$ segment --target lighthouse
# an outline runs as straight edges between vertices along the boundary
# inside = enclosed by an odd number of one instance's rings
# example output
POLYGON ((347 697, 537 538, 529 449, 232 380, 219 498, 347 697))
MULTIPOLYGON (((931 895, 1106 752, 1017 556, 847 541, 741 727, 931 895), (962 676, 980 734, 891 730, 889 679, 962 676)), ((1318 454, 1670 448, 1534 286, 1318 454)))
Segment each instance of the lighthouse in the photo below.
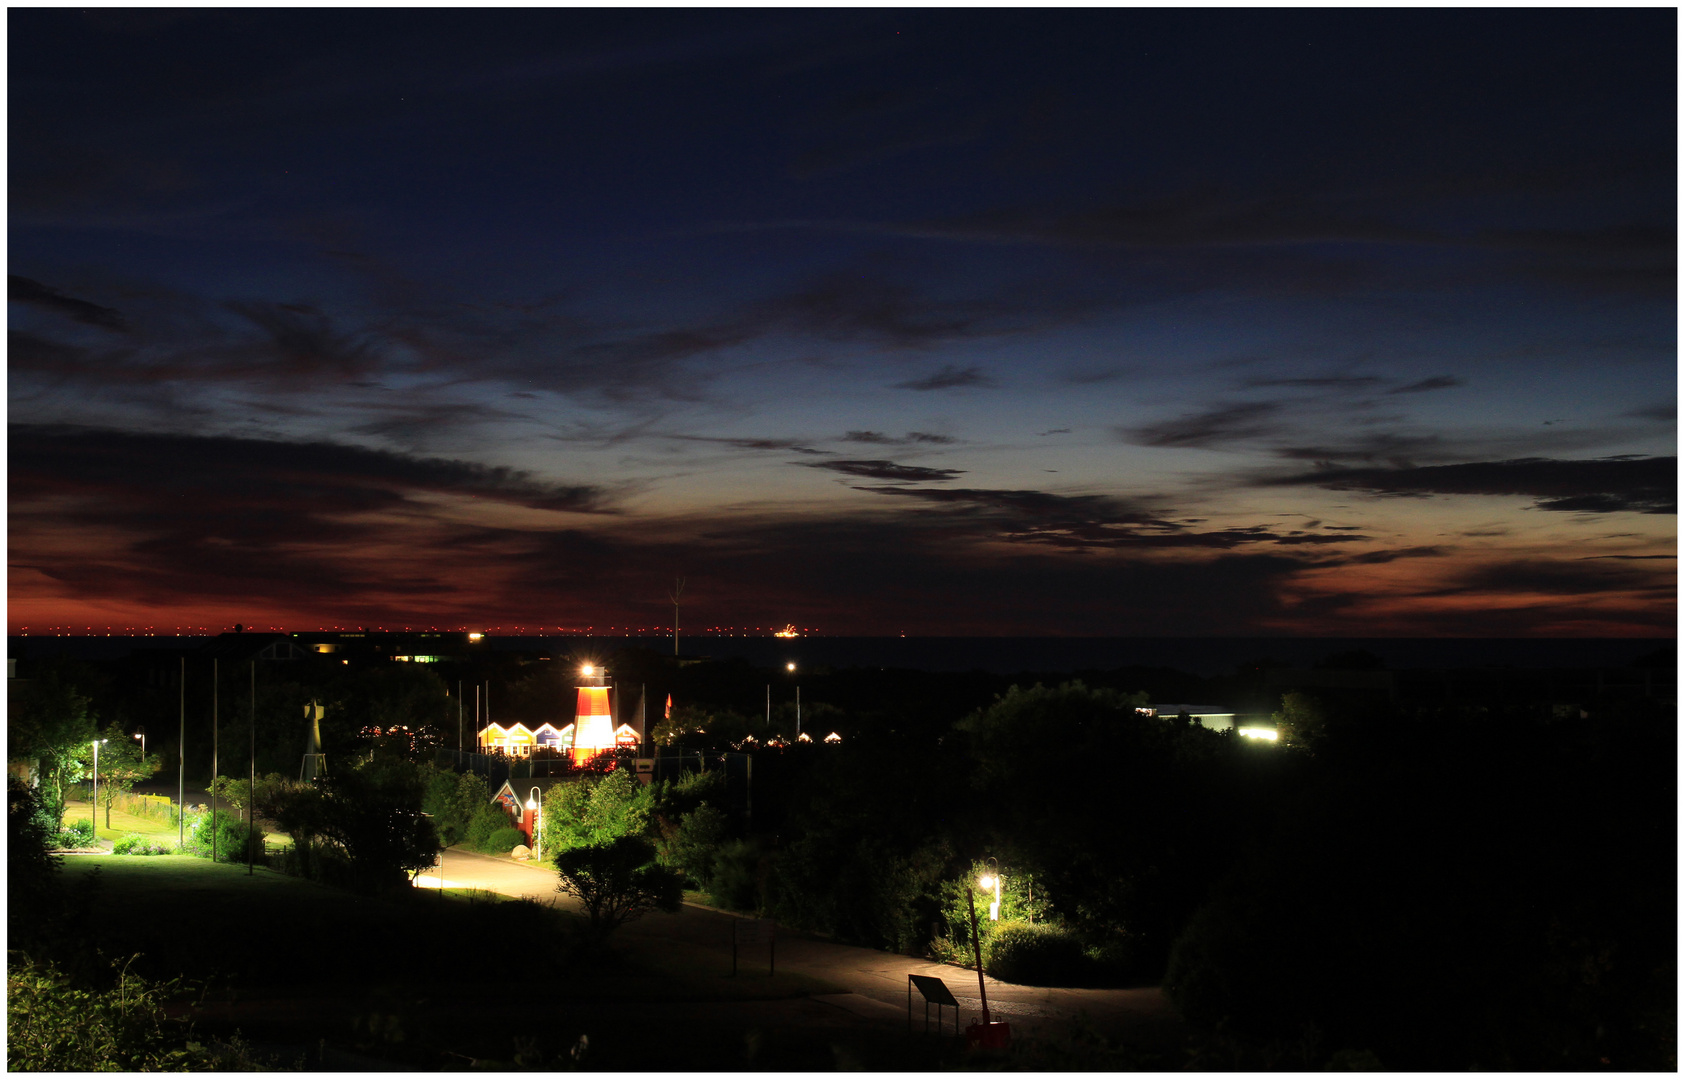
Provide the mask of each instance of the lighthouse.
POLYGON ((584 765, 592 756, 616 746, 616 735, 609 703, 609 689, 606 683, 606 672, 591 663, 581 667, 581 683, 577 687, 577 702, 573 733, 571 754, 576 765, 584 765))

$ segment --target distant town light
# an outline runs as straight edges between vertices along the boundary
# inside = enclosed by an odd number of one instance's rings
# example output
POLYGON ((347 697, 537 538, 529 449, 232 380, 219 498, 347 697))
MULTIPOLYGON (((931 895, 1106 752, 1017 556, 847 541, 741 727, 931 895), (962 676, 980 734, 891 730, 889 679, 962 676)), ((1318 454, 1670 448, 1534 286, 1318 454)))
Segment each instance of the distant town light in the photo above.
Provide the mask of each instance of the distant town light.
POLYGON ((1243 737, 1273 742, 1279 741, 1279 731, 1269 728, 1241 728, 1238 733, 1243 737))
POLYGON ((467 635, 470 641, 478 641, 483 638, 483 634, 479 632, 471 632, 467 635))

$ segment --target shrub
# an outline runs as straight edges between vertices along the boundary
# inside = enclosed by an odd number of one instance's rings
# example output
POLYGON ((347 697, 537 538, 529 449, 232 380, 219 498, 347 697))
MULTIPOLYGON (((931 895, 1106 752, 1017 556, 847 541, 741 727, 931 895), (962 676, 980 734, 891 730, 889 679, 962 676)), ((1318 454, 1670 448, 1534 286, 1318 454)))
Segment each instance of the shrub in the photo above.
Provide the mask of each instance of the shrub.
POLYGON ((509 815, 499 807, 489 803, 483 805, 476 811, 462 837, 464 843, 471 849, 485 851, 494 833, 510 827, 509 815))
POLYGON ((758 844, 746 839, 725 841, 716 851, 708 887, 711 902, 720 907, 740 911, 757 911, 764 907, 760 871, 761 855, 758 844))
POLYGON ((1091 979, 1091 966, 1080 939, 1070 931, 1048 923, 1001 922, 984 943, 983 957, 986 973, 1004 981, 1027 985, 1060 986, 1082 985, 1091 979))
POLYGON ((241 815, 215 809, 189 821, 188 846, 195 855, 211 857, 214 837, 216 860, 228 862, 246 862, 248 855, 248 845, 253 847, 251 854, 256 862, 264 862, 264 853, 261 848, 261 833, 256 836, 241 815))
POLYGON ((138 834, 129 834, 114 842, 113 853, 117 855, 139 855, 143 856, 172 854, 172 849, 167 843, 156 841, 138 834))
POLYGON ((70 849, 92 847, 96 844, 95 829, 93 820, 76 820, 63 825, 57 836, 57 846, 70 849))
POLYGON ((682 818, 676 830, 662 846, 661 863, 682 871, 691 887, 706 889, 713 875, 716 855, 728 832, 728 823, 724 812, 705 802, 682 818))
POLYGON ((525 834, 519 829, 508 825, 493 832, 480 847, 481 851, 490 854, 507 854, 518 845, 524 845, 526 841, 525 834))
POLYGON ((130 973, 126 965, 116 970, 116 985, 105 991, 84 990, 54 966, 15 952, 8 957, 7 1002, 7 1066, 10 1071, 175 1071, 191 1067, 194 1058, 187 1048, 188 1026, 165 1018, 162 1003, 179 989, 178 983, 151 983, 130 973))

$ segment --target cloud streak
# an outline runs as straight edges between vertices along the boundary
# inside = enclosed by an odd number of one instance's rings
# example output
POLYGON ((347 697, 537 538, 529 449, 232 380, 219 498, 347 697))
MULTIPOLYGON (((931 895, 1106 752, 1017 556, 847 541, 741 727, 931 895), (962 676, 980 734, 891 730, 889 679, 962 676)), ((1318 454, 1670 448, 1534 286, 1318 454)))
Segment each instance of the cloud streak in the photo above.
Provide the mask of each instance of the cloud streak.
POLYGON ((1525 496, 1533 499, 1535 508, 1550 511, 1594 513, 1633 512, 1644 514, 1676 514, 1677 459, 1671 456, 1565 460, 1533 458, 1400 468, 1329 468, 1255 481, 1260 486, 1313 486, 1342 491, 1360 491, 1376 495, 1421 497, 1444 495, 1525 496))

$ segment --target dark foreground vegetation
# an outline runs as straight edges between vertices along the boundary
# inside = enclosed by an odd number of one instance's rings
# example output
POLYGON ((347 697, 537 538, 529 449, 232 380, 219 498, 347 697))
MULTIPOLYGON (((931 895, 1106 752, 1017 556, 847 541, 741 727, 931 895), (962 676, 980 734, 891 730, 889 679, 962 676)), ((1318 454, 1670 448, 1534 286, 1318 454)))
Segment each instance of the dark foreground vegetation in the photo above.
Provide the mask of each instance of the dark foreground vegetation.
MULTIPOLYGON (((1018 1050, 1017 1065, 1056 1068, 1673 1070, 1676 1026, 1676 734, 1671 707, 1634 700, 1566 710, 1537 702, 1424 702, 1340 689, 1279 694, 1274 745, 1136 711, 1149 697, 1194 700, 1213 689, 1173 673, 1091 673, 1084 682, 885 672, 808 673, 802 732, 841 742, 796 742, 793 708, 756 713, 767 675, 739 664, 672 665, 644 654, 621 663, 682 703, 653 730, 659 750, 696 767, 642 788, 625 761, 604 760, 549 787, 543 805, 545 862, 589 882, 643 882, 648 907, 670 907, 678 881, 727 909, 770 916, 792 929, 917 956, 970 962, 972 902, 980 913, 984 967, 1006 981, 1059 986, 1160 985, 1196 1032, 1179 1059, 1149 1058, 1098 1033, 1018 1050), (999 921, 988 919, 984 874, 1001 878, 999 921)), ((231 1067, 304 1054, 310 1064, 356 1067, 355 1054, 425 1068, 495 1062, 510 1068, 934 1068, 969 1063, 918 1041, 848 1042, 802 1011, 805 986, 778 986, 759 1034, 711 1025, 704 1004, 724 991, 618 930, 614 903, 591 921, 520 903, 466 903, 406 888, 440 842, 504 852, 517 840, 483 778, 436 765, 445 682, 421 668, 360 685, 354 671, 285 671, 297 695, 349 686, 342 708, 382 717, 323 782, 261 779, 256 793, 224 784, 293 841, 255 889, 240 867, 168 857, 183 868, 151 877, 55 870, 45 849, 59 825, 36 794, 13 792, 9 920, 16 993, 110 994, 182 1007, 185 992, 201 995, 200 1037, 170 1041, 145 1023, 109 1025, 134 1067, 231 1067), (530 997, 548 1021, 513 1020, 530 997)), ((566 711, 567 668, 560 660, 506 671, 511 712, 566 711)), ((230 834, 222 849, 244 854, 245 836, 230 834)))

